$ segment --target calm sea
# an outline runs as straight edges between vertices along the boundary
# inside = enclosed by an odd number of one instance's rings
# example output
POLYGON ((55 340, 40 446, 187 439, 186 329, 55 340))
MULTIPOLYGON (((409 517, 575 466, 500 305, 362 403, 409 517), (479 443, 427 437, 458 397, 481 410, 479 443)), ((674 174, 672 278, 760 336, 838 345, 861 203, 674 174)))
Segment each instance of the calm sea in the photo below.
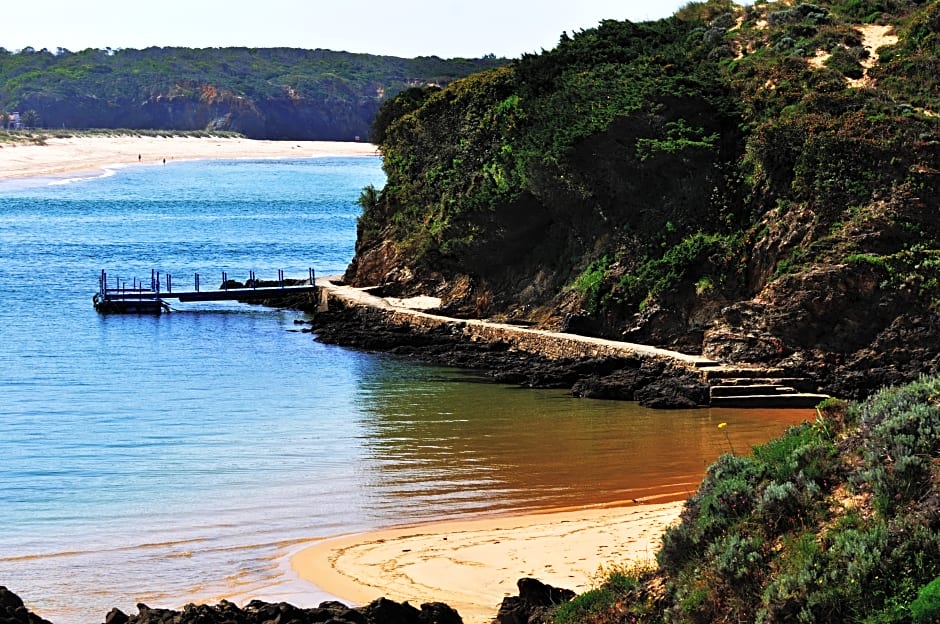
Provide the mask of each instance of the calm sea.
POLYGON ((111 606, 135 613, 136 603, 177 608, 188 602, 261 598, 311 606, 330 597, 292 576, 287 557, 310 539, 423 520, 689 494, 709 462, 728 450, 743 451, 810 414, 774 411, 648 411, 631 404, 570 399, 560 392, 522 390, 480 383, 467 374, 316 343, 294 323, 302 314, 237 304, 186 304, 163 316, 99 316, 91 307, 99 272, 149 282, 151 269, 173 274, 174 289, 182 290, 198 271, 204 289, 221 281, 221 271, 243 281, 251 270, 260 278, 306 276, 310 266, 320 275, 341 273, 353 254, 360 188, 385 181, 378 158, 369 157, 265 161, 213 161, 115 169, 94 178, 0 181, 0 583, 20 594, 35 611, 59 624, 101 623, 111 606))

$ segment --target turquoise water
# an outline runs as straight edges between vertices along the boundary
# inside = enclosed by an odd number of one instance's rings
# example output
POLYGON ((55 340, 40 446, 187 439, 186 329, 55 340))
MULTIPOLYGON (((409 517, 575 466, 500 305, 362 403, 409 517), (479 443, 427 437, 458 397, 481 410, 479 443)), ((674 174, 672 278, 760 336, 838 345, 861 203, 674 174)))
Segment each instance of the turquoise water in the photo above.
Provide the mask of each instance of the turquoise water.
POLYGON ((316 343, 294 323, 302 314, 234 303, 173 305, 178 310, 162 316, 98 316, 91 303, 101 269, 125 280, 149 279, 151 269, 173 273, 174 289, 182 290, 198 271, 204 288, 221 280, 221 271, 243 281, 252 270, 261 278, 305 276, 311 266, 321 275, 342 273, 353 254, 359 190, 384 179, 377 157, 197 162, 117 169, 91 178, 0 181, 0 581, 57 624, 99 623, 113 605, 133 613, 137 602, 172 608, 193 601, 268 599, 311 605, 329 597, 291 574, 287 557, 311 539, 426 519, 603 502, 691 492, 706 465, 731 445, 744 449, 779 432, 806 413, 733 411, 651 412, 629 404, 573 400, 558 392, 526 391, 479 383, 466 374, 316 343))

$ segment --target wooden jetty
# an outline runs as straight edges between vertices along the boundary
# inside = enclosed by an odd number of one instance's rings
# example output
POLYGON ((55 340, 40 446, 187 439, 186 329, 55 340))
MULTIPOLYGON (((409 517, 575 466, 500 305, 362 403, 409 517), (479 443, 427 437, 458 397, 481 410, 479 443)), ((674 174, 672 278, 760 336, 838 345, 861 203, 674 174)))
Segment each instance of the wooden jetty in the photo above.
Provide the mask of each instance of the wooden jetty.
POLYGON ((93 298, 94 307, 99 313, 158 314, 171 310, 167 300, 176 300, 180 302, 204 302, 234 300, 252 302, 317 293, 314 269, 310 268, 306 279, 285 279, 284 272, 279 269, 277 280, 263 281, 257 279, 254 272, 249 272, 249 279, 243 284, 229 279, 227 273, 222 272, 221 288, 204 290, 200 286, 200 275, 196 272, 193 290, 173 291, 172 275, 168 274, 162 275, 156 271, 152 271, 149 286, 135 277, 129 286, 118 278, 111 280, 105 270, 101 271, 98 291, 93 298))

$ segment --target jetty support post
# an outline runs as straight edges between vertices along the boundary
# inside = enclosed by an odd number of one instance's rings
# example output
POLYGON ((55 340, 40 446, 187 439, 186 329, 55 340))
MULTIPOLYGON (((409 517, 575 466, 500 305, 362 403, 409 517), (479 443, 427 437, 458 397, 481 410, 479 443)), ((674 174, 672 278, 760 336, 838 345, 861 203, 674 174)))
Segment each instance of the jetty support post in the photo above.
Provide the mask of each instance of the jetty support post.
POLYGON ((314 286, 316 285, 315 278, 315 272, 313 267, 309 267, 311 268, 308 268, 310 286, 314 286))
POLYGON ((284 272, 282 269, 278 269, 278 279, 279 287, 283 289, 285 284, 284 283, 284 272))
POLYGON ((198 271, 195 275, 194 281, 195 291, 198 292, 200 291, 200 282, 199 275, 198 271))
POLYGON ((222 289, 224 290, 228 290, 227 285, 228 280, 227 278, 227 274, 224 270, 222 273, 222 289))
POLYGON ((167 273, 166 276, 166 285, 167 293, 172 293, 172 287, 171 274, 167 273))

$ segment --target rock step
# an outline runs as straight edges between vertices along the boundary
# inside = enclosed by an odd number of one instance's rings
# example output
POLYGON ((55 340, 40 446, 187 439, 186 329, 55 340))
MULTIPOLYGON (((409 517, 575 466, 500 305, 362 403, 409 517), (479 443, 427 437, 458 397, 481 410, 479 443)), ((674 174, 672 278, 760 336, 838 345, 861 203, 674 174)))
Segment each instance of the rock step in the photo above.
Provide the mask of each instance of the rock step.
POLYGON ((764 385, 779 386, 783 385, 790 386, 798 386, 813 383, 808 378, 796 377, 762 377, 744 378, 729 377, 725 378, 717 378, 712 380, 712 385, 724 387, 759 385, 764 385))
POLYGON ((828 397, 828 395, 812 393, 781 393, 783 394, 718 396, 712 398, 710 403, 712 407, 759 408, 791 408, 796 409, 813 408, 828 397))
POLYGON ((710 398, 729 396, 737 396, 791 394, 797 394, 795 387, 776 384, 755 384, 751 385, 719 385, 710 387, 710 398))
MULTIPOLYGON (((781 377, 777 378, 724 378, 711 380, 709 385, 712 387, 728 388, 758 386, 780 387, 789 388, 791 392, 804 392, 812 393, 817 391, 816 385, 811 379, 795 377, 781 377)), ((746 394, 754 392, 742 392, 739 394, 746 394)))
POLYGON ((714 367, 699 368, 705 380, 709 382, 720 379, 731 378, 776 378, 781 377, 785 374, 783 370, 778 368, 761 368, 739 367, 723 365, 714 367))

